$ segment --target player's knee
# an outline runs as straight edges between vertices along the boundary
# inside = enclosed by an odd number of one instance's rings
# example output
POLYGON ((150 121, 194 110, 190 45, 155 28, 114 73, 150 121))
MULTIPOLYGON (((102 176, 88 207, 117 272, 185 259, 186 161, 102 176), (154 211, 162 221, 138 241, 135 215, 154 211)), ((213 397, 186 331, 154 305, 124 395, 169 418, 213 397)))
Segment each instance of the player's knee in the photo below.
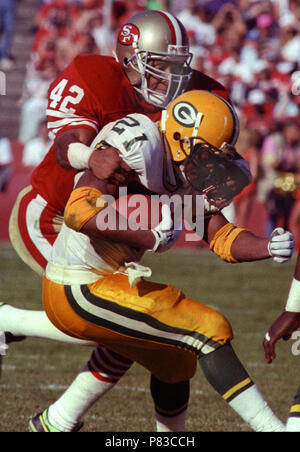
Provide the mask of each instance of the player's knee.
POLYGON ((171 417, 176 416, 182 412, 187 408, 189 399, 190 388, 189 384, 189 380, 181 381, 177 383, 171 384, 163 382, 155 377, 154 375, 151 375, 151 393, 154 403, 156 411, 163 416, 171 417))
POLYGON ((211 315, 210 322, 210 339, 214 342, 218 343, 222 345, 233 339, 233 334, 232 327, 230 323, 225 316, 216 310, 212 310, 211 315))

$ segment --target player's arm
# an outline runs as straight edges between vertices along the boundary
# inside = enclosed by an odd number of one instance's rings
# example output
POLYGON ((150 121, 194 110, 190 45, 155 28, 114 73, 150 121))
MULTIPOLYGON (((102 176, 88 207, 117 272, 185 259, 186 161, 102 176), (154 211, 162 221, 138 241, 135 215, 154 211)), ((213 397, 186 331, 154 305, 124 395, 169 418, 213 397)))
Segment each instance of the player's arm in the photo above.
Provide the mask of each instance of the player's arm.
POLYGON ((87 170, 81 177, 78 183, 72 193, 65 209, 64 218, 66 225, 71 228, 88 236, 93 242, 103 238, 118 242, 124 243, 132 247, 161 252, 165 246, 169 246, 172 240, 176 240, 176 231, 172 230, 173 223, 170 210, 167 205, 162 212, 162 221, 156 228, 147 230, 133 228, 125 217, 119 214, 112 204, 112 201, 118 197, 118 184, 114 184, 106 180, 100 180, 94 176, 91 170, 87 170), (110 228, 109 218, 113 219, 110 228))
POLYGON ((57 136, 54 142, 56 160, 59 165, 68 170, 88 168, 88 162, 91 154, 91 150, 89 147, 93 140, 95 136, 95 132, 90 129, 82 127, 63 131, 57 136), (76 156, 76 151, 73 158, 74 162, 72 162, 72 156, 73 155, 69 156, 69 146, 73 143, 83 144, 77 147, 81 150, 77 152, 78 155, 76 156), (76 168, 76 166, 83 166, 81 168, 76 168), (78 164, 76 165, 76 160, 78 160, 78 164))
POLYGON ((282 262, 286 261, 292 256, 294 245, 294 240, 292 234, 281 229, 275 230, 271 237, 267 238, 258 236, 246 229, 237 227, 233 224, 227 221, 225 217, 221 214, 211 216, 206 222, 204 238, 210 246, 211 250, 221 257, 224 261, 234 263, 260 260, 272 257, 277 261, 282 262))
POLYGON ((124 183, 130 169, 120 157, 119 153, 115 148, 110 146, 101 148, 94 150, 90 145, 95 137, 95 133, 91 129, 85 128, 77 128, 75 129, 67 130, 60 133, 57 137, 54 144, 55 147, 56 159, 59 165, 68 170, 78 169, 76 170, 90 169, 97 178, 105 180, 116 180, 120 183, 124 183))
MULTIPOLYGON (((137 231, 131 229, 128 220, 117 212, 112 212, 113 206, 104 203, 102 208, 99 209, 97 214, 91 217, 82 227, 80 231, 94 240, 98 238, 106 238, 115 241, 125 243, 133 247, 149 249, 153 248, 155 242, 155 238, 151 231, 135 230, 137 231), (114 228, 103 227, 105 215, 109 218, 110 213, 113 219, 116 214, 116 220, 113 224, 114 228)), ((105 181, 96 179, 91 171, 87 171, 82 177, 77 188, 84 187, 93 187, 99 190, 99 197, 105 199, 104 195, 109 195, 116 199, 118 187, 105 181)))
POLYGON ((300 253, 298 253, 294 276, 289 292, 286 304, 285 309, 277 319, 273 323, 270 327, 264 338, 263 345, 266 361, 267 363, 271 363, 276 357, 275 346, 278 340, 282 339, 286 340, 290 339, 292 333, 300 327, 300 253))
POLYGON ((81 75, 81 68, 85 61, 85 56, 78 56, 62 73, 50 86, 48 98, 47 116, 49 133, 54 142, 54 147, 56 159, 59 165, 68 170, 78 170, 91 169, 97 178, 107 179, 113 176, 123 182, 126 171, 121 161, 114 151, 110 150, 104 153, 98 152, 89 146, 102 126, 99 122, 99 117, 101 117, 101 113, 98 100, 94 98, 93 90, 88 81, 83 79, 81 75))

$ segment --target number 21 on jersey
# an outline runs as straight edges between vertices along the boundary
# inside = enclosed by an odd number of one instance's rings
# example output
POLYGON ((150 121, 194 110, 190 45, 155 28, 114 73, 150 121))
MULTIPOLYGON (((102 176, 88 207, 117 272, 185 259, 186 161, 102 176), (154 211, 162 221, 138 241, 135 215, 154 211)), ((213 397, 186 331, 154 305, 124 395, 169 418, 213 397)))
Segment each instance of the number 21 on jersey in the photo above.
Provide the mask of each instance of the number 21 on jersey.
POLYGON ((62 79, 52 90, 49 97, 50 101, 51 99, 50 108, 56 109, 59 103, 62 102, 58 109, 62 112, 67 113, 75 113, 76 110, 74 108, 68 107, 69 104, 74 105, 79 104, 82 99, 83 99, 84 95, 84 90, 77 85, 73 85, 66 91, 70 94, 64 97, 65 93, 64 92, 68 83, 68 79, 62 79))

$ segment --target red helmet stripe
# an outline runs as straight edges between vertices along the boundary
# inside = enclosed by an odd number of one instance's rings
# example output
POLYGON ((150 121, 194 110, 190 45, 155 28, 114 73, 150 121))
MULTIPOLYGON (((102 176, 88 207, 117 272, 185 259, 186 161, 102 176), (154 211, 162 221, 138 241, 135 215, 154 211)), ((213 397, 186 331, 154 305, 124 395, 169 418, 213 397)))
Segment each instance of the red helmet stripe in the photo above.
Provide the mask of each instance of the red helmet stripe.
POLYGON ((179 22, 177 18, 172 15, 171 14, 164 11, 157 11, 166 21, 167 22, 171 32, 171 37, 172 45, 185 45, 187 44, 184 39, 183 27, 181 23, 179 22))
POLYGON ((187 46, 189 45, 188 36, 185 28, 183 24, 177 19, 178 24, 180 28, 182 36, 182 44, 183 46, 187 46))

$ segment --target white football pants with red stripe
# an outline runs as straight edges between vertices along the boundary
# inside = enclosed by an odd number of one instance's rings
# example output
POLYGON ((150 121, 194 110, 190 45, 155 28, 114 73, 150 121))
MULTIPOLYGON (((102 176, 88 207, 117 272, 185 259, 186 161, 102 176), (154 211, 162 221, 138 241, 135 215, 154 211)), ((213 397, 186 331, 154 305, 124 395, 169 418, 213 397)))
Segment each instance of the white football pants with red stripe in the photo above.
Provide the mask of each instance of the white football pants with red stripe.
MULTIPOLYGON (((17 199, 11 214, 9 227, 9 231, 11 242, 21 259, 36 272, 42 275, 46 267, 51 251, 52 247, 61 227, 63 219, 63 213, 49 205, 30 185, 20 193, 17 199)), ((124 358, 111 352, 104 347, 99 345, 88 362, 87 367, 95 377, 104 381, 112 383, 116 383, 123 374, 125 373, 132 363, 127 360, 124 367, 124 358)), ((72 343, 72 338, 66 335, 64 340, 64 334, 57 330, 57 337, 53 337, 53 326, 51 323, 51 335, 49 325, 49 335, 47 330, 46 319, 41 324, 41 330, 38 336, 57 340, 68 343, 72 343)), ((35 325, 34 330, 34 336, 37 336, 37 328, 36 315, 32 319, 35 325)), ((31 311, 27 311, 27 331, 28 329, 28 317, 31 311)), ((79 339, 74 339, 74 344, 80 344, 79 339)), ((86 341, 82 341, 82 345, 86 345, 86 341)))

